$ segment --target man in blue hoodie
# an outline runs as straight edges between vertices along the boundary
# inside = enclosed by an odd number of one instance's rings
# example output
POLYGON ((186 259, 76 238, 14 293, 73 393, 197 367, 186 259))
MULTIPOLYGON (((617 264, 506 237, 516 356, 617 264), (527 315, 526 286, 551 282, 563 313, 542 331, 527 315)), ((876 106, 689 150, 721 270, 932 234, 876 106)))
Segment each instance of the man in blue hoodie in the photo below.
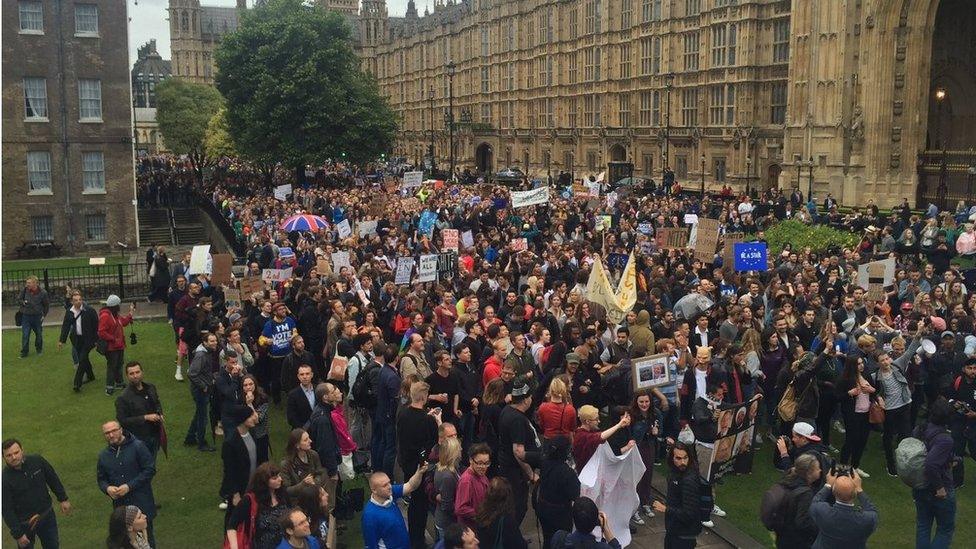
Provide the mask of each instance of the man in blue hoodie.
POLYGON ((154 457, 144 443, 123 430, 118 421, 111 421, 102 425, 103 436, 109 445, 99 453, 97 467, 97 480, 100 490, 112 499, 113 507, 128 505, 135 505, 147 516, 149 544, 155 547, 152 521, 156 514, 156 508, 151 483, 156 471, 154 457))
POLYGON ((946 428, 954 412, 950 404, 941 397, 932 404, 928 423, 916 433, 925 444, 927 451, 924 467, 925 488, 912 490, 917 512, 916 548, 948 548, 951 544, 955 526, 956 504, 956 494, 951 470, 954 459, 954 441, 946 428), (931 532, 933 519, 936 524, 935 537, 931 532))

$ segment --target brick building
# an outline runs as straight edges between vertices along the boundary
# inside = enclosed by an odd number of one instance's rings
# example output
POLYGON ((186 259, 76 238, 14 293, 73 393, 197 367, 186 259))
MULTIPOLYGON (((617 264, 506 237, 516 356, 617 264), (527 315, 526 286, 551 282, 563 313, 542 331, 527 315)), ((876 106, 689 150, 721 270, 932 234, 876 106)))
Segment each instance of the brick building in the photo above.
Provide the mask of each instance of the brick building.
POLYGON ((122 242, 133 248, 137 245, 135 190, 132 150, 132 101, 129 77, 126 3, 121 0, 90 0, 80 3, 4 0, 2 59, 3 95, 2 169, 3 183, 2 256, 10 258, 23 243, 45 241, 61 246, 65 253, 101 254, 122 242))

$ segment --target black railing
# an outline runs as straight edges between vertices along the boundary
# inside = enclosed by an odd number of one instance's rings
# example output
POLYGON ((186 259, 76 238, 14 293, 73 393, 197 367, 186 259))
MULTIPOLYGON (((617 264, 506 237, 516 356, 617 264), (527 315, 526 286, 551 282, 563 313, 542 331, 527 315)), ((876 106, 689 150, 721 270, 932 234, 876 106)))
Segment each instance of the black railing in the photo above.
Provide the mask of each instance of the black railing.
POLYGON ((246 256, 246 247, 244 242, 238 238, 233 228, 217 207, 205 193, 197 193, 197 204, 202 211, 209 217, 214 225, 221 233, 224 238, 232 247, 235 256, 239 258, 246 256))
POLYGON ((123 299, 144 298, 148 296, 150 282, 146 263, 129 263, 125 264, 47 268, 32 268, 8 270, 3 270, 2 293, 3 306, 11 305, 15 303, 27 277, 36 276, 41 287, 47 291, 53 304, 57 304, 64 297, 67 286, 80 291, 86 300, 92 302, 103 300, 113 293, 123 299))

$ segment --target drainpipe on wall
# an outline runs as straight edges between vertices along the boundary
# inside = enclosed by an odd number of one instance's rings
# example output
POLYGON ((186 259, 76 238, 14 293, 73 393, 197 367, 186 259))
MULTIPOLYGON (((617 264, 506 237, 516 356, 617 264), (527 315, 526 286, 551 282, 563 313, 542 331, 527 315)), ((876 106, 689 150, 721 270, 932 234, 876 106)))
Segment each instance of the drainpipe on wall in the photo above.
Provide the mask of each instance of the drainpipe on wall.
POLYGON ((76 240, 74 235, 69 174, 69 141, 67 125, 68 116, 66 83, 63 20, 63 4, 62 0, 55 1, 56 22, 58 31, 58 77, 61 97, 60 106, 60 126, 62 150, 62 180, 64 184, 65 201, 64 206, 65 220, 67 229, 66 238, 69 252, 74 253, 76 249, 76 240))

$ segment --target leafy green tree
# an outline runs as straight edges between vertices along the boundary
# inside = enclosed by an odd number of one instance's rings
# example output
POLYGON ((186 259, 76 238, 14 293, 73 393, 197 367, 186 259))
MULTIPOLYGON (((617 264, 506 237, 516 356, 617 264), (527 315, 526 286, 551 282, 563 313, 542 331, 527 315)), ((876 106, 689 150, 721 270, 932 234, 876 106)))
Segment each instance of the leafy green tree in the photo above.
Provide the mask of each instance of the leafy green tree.
POLYGON ((190 160, 198 178, 202 180, 203 169, 213 163, 213 157, 208 154, 205 144, 207 126, 223 105, 223 100, 219 92, 211 86, 189 82, 176 78, 168 78, 157 86, 157 120, 167 146, 176 154, 186 154, 190 160))
POLYGON ((204 140, 204 147, 207 154, 210 158, 229 157, 234 157, 238 156, 234 143, 228 131, 228 127, 226 119, 226 109, 222 107, 210 120, 205 131, 204 140))
POLYGON ((216 53, 218 68, 216 85, 227 101, 227 123, 237 149, 243 157, 260 164, 284 163, 303 175, 305 165, 341 158, 359 162, 374 159, 391 148, 396 130, 396 117, 379 93, 375 81, 363 72, 352 48, 349 29, 341 16, 318 5, 304 5, 302 0, 272 0, 245 13, 237 31, 224 37, 216 53))

